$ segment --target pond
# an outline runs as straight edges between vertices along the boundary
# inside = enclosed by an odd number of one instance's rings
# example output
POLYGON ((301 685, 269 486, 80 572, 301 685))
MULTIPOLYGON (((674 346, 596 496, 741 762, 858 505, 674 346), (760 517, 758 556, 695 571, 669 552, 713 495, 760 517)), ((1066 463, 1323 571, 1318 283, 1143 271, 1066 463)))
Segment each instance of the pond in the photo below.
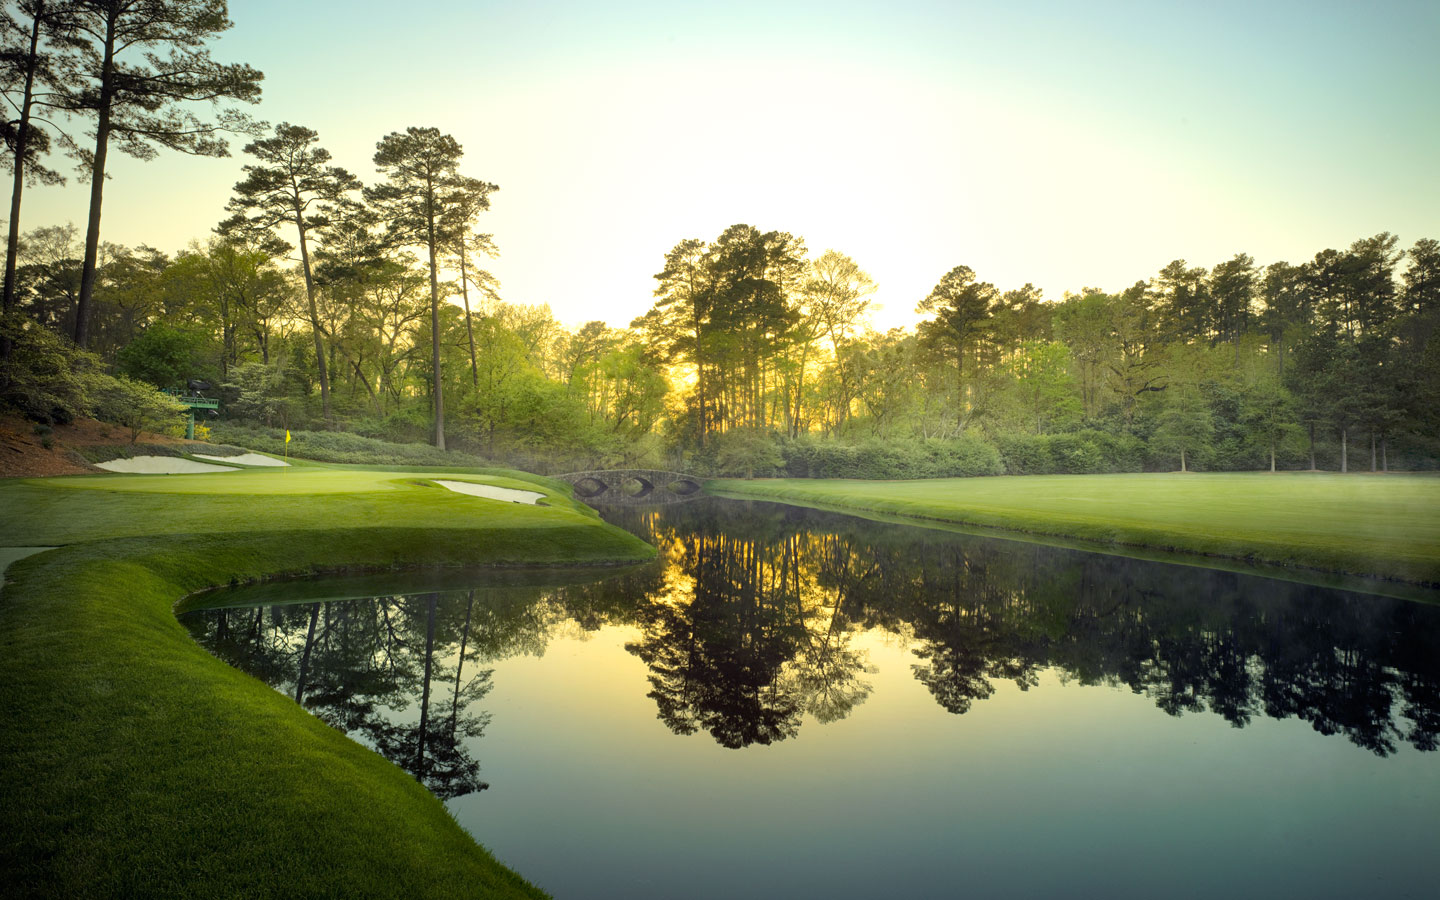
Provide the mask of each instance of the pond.
POLYGON ((203 646, 293 697, 308 710, 394 760, 445 800, 459 822, 507 864, 558 897, 877 897, 1434 896, 1433 861, 1440 809, 1440 606, 1243 575, 897 525, 772 504, 709 499, 612 515, 662 550, 658 563, 620 572, 557 572, 273 584, 213 595, 181 619, 203 646))

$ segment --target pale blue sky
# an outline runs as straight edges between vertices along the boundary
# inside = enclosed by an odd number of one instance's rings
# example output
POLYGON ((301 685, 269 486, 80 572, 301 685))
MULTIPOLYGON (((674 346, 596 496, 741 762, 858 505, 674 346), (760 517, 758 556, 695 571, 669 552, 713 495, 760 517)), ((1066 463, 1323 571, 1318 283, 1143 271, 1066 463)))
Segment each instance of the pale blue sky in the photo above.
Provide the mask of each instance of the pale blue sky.
MULTIPOLYGON (((1300 259, 1387 229, 1408 246, 1419 237, 1440 237, 1440 3, 728 3, 398 3, 232 0, 235 28, 215 47, 219 58, 250 62, 267 73, 261 118, 313 126, 339 161, 369 181, 375 140, 411 124, 453 132, 466 148, 465 173, 500 184, 488 224, 504 254, 493 266, 510 302, 550 303, 564 322, 603 318, 618 326, 647 309, 663 253, 685 237, 712 238, 735 221, 802 234, 814 253, 831 246, 854 257, 879 282, 879 326, 913 322, 913 306, 950 267, 963 263, 1004 290, 1032 280, 1051 298, 1086 285, 1120 289, 1179 257, 1207 267, 1243 250, 1262 263, 1300 259)), ((105 207, 105 239, 177 249, 215 224, 243 161, 189 159, 169 154, 149 164, 117 160, 105 207)), ((35 189, 24 225, 84 221, 85 191, 73 183, 68 189, 35 189)))

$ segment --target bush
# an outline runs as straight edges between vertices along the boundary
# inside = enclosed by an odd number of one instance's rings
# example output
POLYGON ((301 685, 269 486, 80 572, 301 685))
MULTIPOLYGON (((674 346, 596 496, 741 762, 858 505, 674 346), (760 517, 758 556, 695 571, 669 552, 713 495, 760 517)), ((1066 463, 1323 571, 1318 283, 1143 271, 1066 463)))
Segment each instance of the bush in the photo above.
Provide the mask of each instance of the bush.
POLYGON ((996 444, 1007 473, 1014 475, 1050 474, 1054 469, 1050 453, 1048 436, 1044 435, 1024 433, 1012 433, 996 436, 996 444))
POLYGON ((1049 452, 1052 467, 1051 471, 1057 474, 1089 474, 1105 471, 1105 459, 1099 448, 1092 442, 1077 434, 1058 434, 1049 436, 1049 452))
POLYGON ((784 468, 784 456, 778 436, 770 432, 747 428, 733 430, 712 436, 704 450, 696 453, 691 464, 709 474, 726 477, 770 477, 781 473, 784 468))
POLYGON ((997 436, 996 441, 1007 472, 1016 475, 1057 474, 1080 474, 1114 472, 1135 472, 1144 470, 1148 452, 1145 442, 1134 435, 1124 434, 1119 435, 1093 430, 1044 435, 1016 433, 997 436))
POLYGON ((90 412, 92 390, 100 376, 99 357, 75 347, 62 337, 16 313, 12 313, 0 320, 0 339, 10 343, 10 356, 0 368, 0 409, 10 409, 30 420, 47 423, 66 424, 90 412))
MULTIPOLYGON (((345 432, 293 431, 290 455, 318 461, 353 464, 482 467, 491 465, 490 461, 478 456, 454 451, 442 451, 428 444, 392 443, 345 432)), ((222 422, 212 426, 211 433, 219 441, 282 456, 286 451, 283 428, 267 428, 222 422)))
POLYGON ((112 377, 100 376, 94 388, 93 414, 99 419, 121 425, 131 431, 131 443, 135 443, 142 431, 161 432, 174 425, 186 412, 186 407, 172 397, 143 382, 135 381, 125 376, 112 377))
POLYGON ((782 473, 791 477, 874 479, 907 479, 993 475, 1003 474, 1005 470, 999 453, 994 446, 978 438, 966 437, 944 441, 935 439, 922 441, 911 439, 885 440, 872 438, 856 445, 818 439, 806 436, 781 446, 784 457, 782 473))

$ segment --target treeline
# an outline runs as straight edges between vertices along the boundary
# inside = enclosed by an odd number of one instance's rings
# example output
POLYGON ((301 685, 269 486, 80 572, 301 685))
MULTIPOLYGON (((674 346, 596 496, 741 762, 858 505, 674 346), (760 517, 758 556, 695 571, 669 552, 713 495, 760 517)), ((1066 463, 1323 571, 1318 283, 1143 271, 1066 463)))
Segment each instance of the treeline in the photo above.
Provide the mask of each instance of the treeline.
POLYGON ((1344 251, 1324 250, 1306 263, 1262 266, 1243 253, 1208 270, 1177 259, 1146 280, 1113 294, 1090 288, 1051 304, 1031 285, 1003 292, 962 265, 945 274, 916 310, 928 317, 915 329, 878 333, 862 326, 873 284, 852 260, 830 250, 807 261, 802 242, 790 235, 735 225, 713 242, 683 241, 667 256, 655 307, 635 324, 666 360, 684 368, 693 383, 673 421, 697 456, 720 470, 829 476, 910 477, 957 474, 1130 471, 1148 468, 1244 469, 1328 465, 1348 471, 1353 444, 1364 440, 1372 469, 1434 465, 1440 353, 1434 334, 1440 302, 1440 242, 1420 239, 1406 254, 1389 233, 1357 241, 1344 251))
POLYGON ((372 160, 380 179, 370 186, 334 164, 314 130, 286 123, 266 129, 229 107, 199 118, 190 101, 258 100, 258 71, 211 62, 203 42, 229 26, 223 1, 31 3, 6 6, 2 85, 18 115, 5 129, 13 180, 0 402, 40 420, 98 410, 68 373, 78 369, 175 390, 198 378, 219 391, 226 418, 248 425, 352 432, 389 441, 430 442, 541 471, 636 464, 726 474, 888 477, 1161 469, 1432 468, 1440 454, 1439 242, 1422 238, 1406 250, 1387 232, 1299 261, 1261 265, 1244 253, 1205 269, 1178 259, 1120 292, 1087 288, 1051 302, 1030 284, 1002 291, 962 264, 943 274, 928 296, 914 298, 923 320, 913 329, 873 330, 867 319, 876 284, 855 260, 833 249, 812 255, 798 235, 735 224, 713 240, 685 239, 664 256, 651 309, 624 329, 598 321, 567 329, 545 307, 506 303, 486 265, 498 245, 480 225, 497 186, 461 172, 462 147, 440 129, 412 127, 381 137, 372 160), (243 174, 212 235, 175 254, 100 241, 99 213, 108 135, 142 158, 161 148, 223 156, 225 130, 249 134, 243 174), (60 177, 49 156, 69 147, 92 182, 88 227, 18 228, 24 185, 60 177), (86 147, 46 122, 68 115, 97 129, 86 147), (143 93, 172 64, 194 82, 153 96, 143 93), (78 357, 44 335, 60 335, 96 356, 78 357), (142 42, 158 55, 116 63, 142 42))
MULTIPOLYGON (((1437 459, 1440 349, 1436 336, 1440 243, 1421 239, 1404 254, 1386 233, 1298 264, 1257 265, 1243 254, 1207 270, 1178 261, 1121 292, 1087 290, 1047 303, 1031 285, 1004 293, 961 266, 946 274, 920 306, 928 316, 917 328, 877 332, 865 323, 872 282, 852 260, 831 250, 810 258, 798 238, 736 225, 712 243, 685 241, 667 256, 654 307, 626 330, 595 322, 567 329, 546 308, 507 304, 470 253, 461 275, 460 252, 482 244, 438 243, 434 303, 428 262, 390 241, 363 201, 335 211, 311 233, 312 287, 283 254, 229 228, 173 257, 145 248, 107 247, 97 281, 91 346, 121 374, 165 388, 199 377, 220 386, 228 418, 271 427, 341 429, 400 442, 435 438, 435 334, 440 344, 440 391, 450 411, 443 428, 456 448, 538 469, 645 464, 721 473, 826 477, 920 477, 1187 469, 1431 468, 1437 459)), ((63 333, 71 328, 81 267, 74 229, 46 227, 25 235, 18 278, 21 311, 31 321, 63 333)))

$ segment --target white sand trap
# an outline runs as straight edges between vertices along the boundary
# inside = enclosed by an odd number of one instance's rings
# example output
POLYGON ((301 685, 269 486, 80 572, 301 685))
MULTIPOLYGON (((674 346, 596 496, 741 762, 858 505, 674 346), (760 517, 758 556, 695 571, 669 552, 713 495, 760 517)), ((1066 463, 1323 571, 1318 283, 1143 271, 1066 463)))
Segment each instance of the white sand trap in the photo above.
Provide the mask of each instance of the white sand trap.
POLYGON ((235 472, 242 471, 235 467, 213 465, 182 458, 146 455, 125 459, 119 459, 96 464, 100 468, 113 472, 140 474, 177 474, 235 472))
POLYGON ((436 483, 452 491, 479 497, 509 502, 535 505, 537 500, 545 496, 543 493, 538 492, 505 488, 491 485, 443 480, 437 480, 436 483))
POLYGON ((199 458, 252 466, 264 466, 285 467, 289 465, 286 461, 252 452, 226 457, 204 454, 190 454, 199 458))

